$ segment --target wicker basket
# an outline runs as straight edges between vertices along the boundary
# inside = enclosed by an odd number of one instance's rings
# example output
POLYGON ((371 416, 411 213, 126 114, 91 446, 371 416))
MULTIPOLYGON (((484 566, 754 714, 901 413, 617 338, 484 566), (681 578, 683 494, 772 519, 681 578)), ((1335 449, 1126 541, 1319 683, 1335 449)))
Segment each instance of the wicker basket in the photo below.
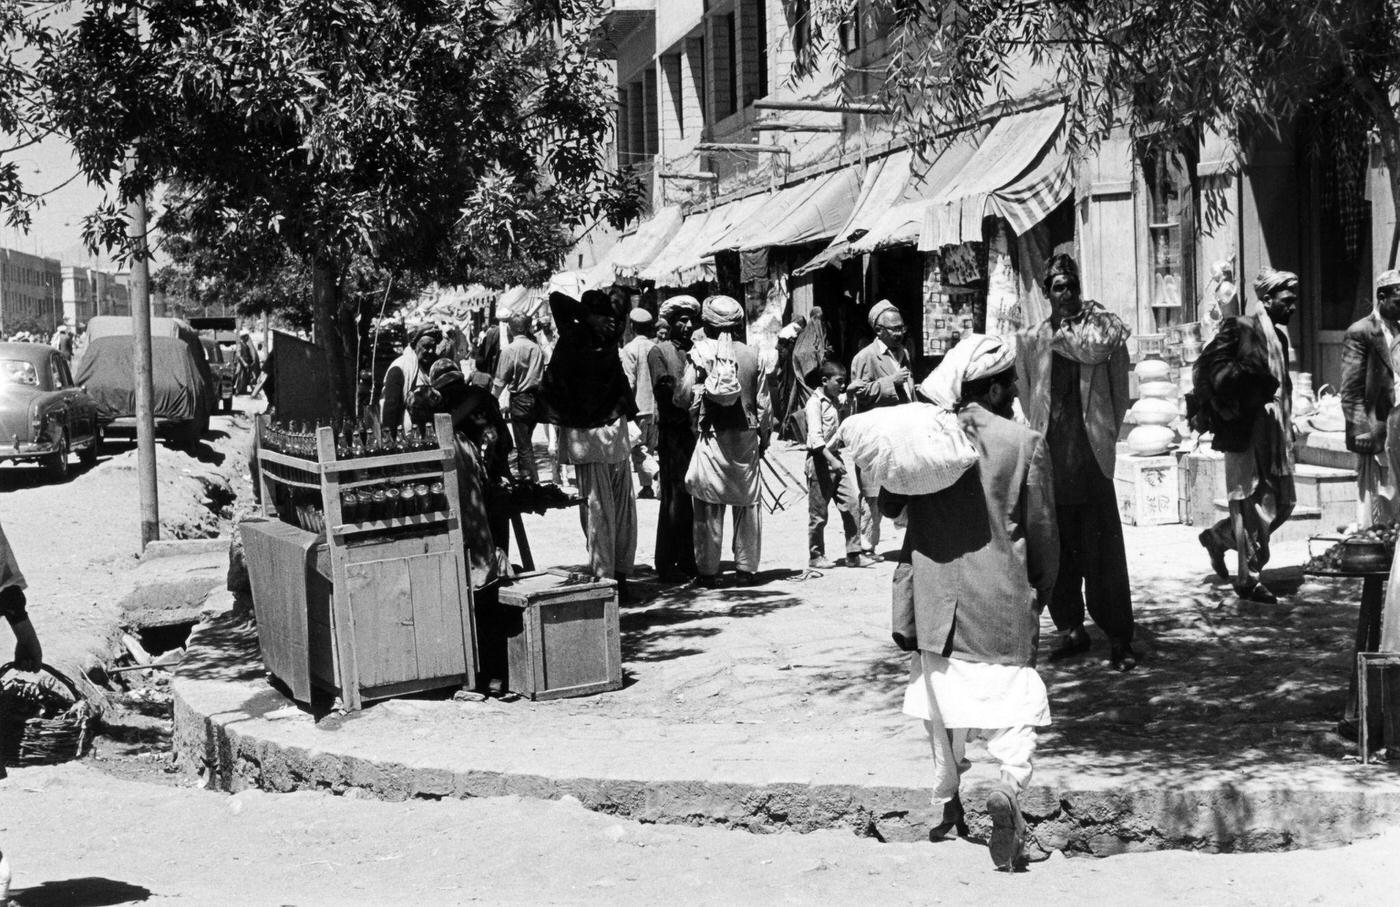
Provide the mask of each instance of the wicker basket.
POLYGON ((91 742, 94 709, 81 695, 71 680, 52 666, 44 664, 41 669, 59 683, 25 681, 9 677, 14 670, 13 662, 0 666, 0 763, 12 767, 61 763, 82 756, 91 742), (58 684, 66 693, 69 704, 62 712, 45 717, 36 716, 37 708, 16 708, 15 703, 23 697, 36 705, 47 703, 50 709, 63 698, 59 693, 58 684))

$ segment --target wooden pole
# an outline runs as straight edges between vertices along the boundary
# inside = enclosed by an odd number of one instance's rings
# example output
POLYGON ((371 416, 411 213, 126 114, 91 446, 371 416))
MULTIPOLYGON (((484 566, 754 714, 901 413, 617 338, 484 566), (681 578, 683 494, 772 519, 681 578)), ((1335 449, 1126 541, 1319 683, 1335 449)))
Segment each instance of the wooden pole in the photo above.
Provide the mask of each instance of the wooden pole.
MULTIPOLYGON (((143 552, 149 543, 159 538, 159 513, 156 468, 150 299, 149 288, 149 251, 147 243, 146 199, 143 192, 128 205, 128 236, 133 242, 133 255, 131 269, 131 301, 134 348, 135 407, 140 518, 140 545, 143 552)), ((126 167, 129 175, 135 170, 137 153, 134 148, 128 155, 126 167)))
POLYGON ((706 152, 719 151, 750 152, 776 154, 791 154, 791 149, 775 145, 763 145, 740 143, 700 143, 695 146, 695 151, 706 152))
POLYGON ((891 114, 893 110, 889 106, 878 104, 854 102, 827 102, 767 99, 753 101, 752 106, 758 109, 839 113, 891 114))

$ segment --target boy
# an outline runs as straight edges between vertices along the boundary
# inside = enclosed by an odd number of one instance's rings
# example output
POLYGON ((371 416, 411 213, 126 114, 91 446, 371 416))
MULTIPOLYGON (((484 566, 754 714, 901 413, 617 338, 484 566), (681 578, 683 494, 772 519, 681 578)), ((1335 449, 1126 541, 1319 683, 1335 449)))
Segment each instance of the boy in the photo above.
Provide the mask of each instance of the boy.
POLYGON ((846 469, 839 454, 828 446, 836 436, 843 417, 839 402, 847 386, 847 371, 841 364, 827 360, 819 367, 820 385, 818 392, 811 395, 805 407, 808 456, 806 464, 809 505, 809 567, 828 570, 836 565, 825 556, 824 532, 830 504, 834 498, 841 519, 846 539, 846 563, 853 567, 864 567, 874 563, 875 559, 864 554, 857 516, 860 501, 854 481, 846 469))

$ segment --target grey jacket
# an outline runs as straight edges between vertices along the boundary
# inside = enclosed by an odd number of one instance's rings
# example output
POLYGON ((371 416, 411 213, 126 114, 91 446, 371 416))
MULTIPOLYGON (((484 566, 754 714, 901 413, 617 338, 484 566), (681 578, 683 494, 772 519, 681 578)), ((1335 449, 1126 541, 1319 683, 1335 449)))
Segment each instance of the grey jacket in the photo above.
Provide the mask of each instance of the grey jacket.
POLYGON ((915 639, 922 650, 970 661, 1018 665, 1033 664, 1040 608, 1049 598, 1058 572, 1059 546, 1048 455, 1043 436, 1023 425, 995 415, 973 403, 960 414, 960 422, 980 454, 978 462, 950 487, 935 494, 904 498, 882 492, 882 509, 892 516, 907 508, 908 524, 903 552, 895 573, 892 630, 896 637, 915 639))

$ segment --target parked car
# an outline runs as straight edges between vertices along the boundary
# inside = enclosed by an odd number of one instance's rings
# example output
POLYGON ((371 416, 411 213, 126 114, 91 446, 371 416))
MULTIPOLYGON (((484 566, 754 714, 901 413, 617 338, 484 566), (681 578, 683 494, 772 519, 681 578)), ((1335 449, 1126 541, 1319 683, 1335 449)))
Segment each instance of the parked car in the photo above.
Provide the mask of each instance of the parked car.
POLYGON ((211 372, 216 383, 219 407, 222 412, 232 412, 235 389, 235 374, 237 370, 236 355, 231 348, 224 343, 221 336, 215 336, 212 332, 200 331, 200 337, 211 372))
MULTIPOLYGON (((156 429, 183 447, 194 447, 208 428, 210 416, 218 402, 216 384, 197 333, 186 323, 176 319, 152 318, 152 372, 154 395, 154 414, 156 429)), ((99 418, 106 433, 135 431, 134 339, 131 333, 131 319, 117 316, 98 316, 89 320, 88 333, 91 339, 79 363, 76 376, 97 404, 99 418)))
POLYGON ((0 448, 0 459, 38 460, 52 477, 61 479, 68 475, 70 453, 76 450, 85 466, 95 463, 102 440, 102 431, 96 403, 84 388, 75 383, 66 361, 47 344, 27 343, 0 343, 0 448))

